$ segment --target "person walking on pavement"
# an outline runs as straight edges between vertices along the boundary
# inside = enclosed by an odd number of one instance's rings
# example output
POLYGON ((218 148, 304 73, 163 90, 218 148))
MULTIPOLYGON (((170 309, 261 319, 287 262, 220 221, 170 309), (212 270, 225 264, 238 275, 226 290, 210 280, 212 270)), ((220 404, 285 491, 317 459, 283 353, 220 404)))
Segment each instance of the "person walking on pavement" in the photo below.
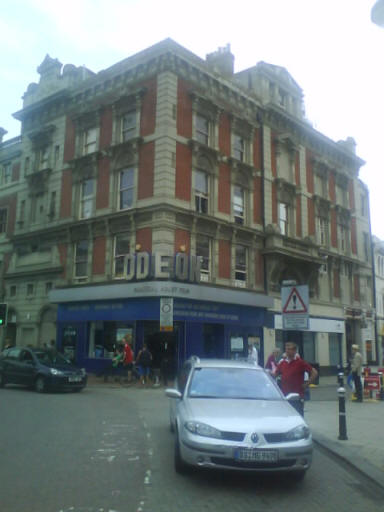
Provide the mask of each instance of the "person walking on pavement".
POLYGON ((292 404, 301 415, 304 416, 304 393, 306 388, 315 381, 318 375, 318 371, 298 355, 296 342, 287 342, 285 345, 285 353, 283 358, 278 362, 273 375, 277 376, 281 375, 281 389, 286 396, 290 393, 298 393, 300 396, 300 400, 292 404), (308 380, 304 381, 305 373, 306 371, 309 376, 308 380))
POLYGON ((278 358, 280 353, 280 349, 277 347, 275 347, 272 351, 272 352, 269 356, 265 365, 265 369, 269 369, 273 374, 275 370, 278 362, 278 358))
POLYGON ((352 356, 351 367, 352 375, 355 387, 355 392, 357 399, 356 401, 360 403, 363 401, 363 396, 361 379, 362 367, 363 362, 361 353, 359 351, 359 347, 357 344, 353 344, 351 348, 352 348, 352 356))
POLYGON ((132 337, 130 334, 126 334, 124 338, 124 358, 123 363, 126 375, 125 376, 126 379, 129 384, 132 380, 132 373, 134 361, 134 357, 132 347, 132 337))
POLYGON ((253 363, 258 364, 258 352, 254 344, 250 344, 248 348, 248 360, 253 363))
POLYGON ((136 361, 139 366, 139 370, 142 384, 145 385, 148 381, 152 359, 152 355, 148 349, 146 344, 143 344, 143 348, 139 352, 137 356, 136 361))

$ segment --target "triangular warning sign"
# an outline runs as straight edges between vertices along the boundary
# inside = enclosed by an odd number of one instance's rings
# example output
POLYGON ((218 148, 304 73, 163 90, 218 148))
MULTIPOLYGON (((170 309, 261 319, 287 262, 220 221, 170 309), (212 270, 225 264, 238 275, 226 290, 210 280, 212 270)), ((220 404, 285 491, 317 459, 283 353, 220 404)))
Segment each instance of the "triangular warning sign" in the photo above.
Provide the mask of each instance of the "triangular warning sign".
POLYGON ((283 308, 283 313, 307 313, 307 308, 299 293, 296 288, 297 287, 292 287, 292 289, 285 304, 283 308))

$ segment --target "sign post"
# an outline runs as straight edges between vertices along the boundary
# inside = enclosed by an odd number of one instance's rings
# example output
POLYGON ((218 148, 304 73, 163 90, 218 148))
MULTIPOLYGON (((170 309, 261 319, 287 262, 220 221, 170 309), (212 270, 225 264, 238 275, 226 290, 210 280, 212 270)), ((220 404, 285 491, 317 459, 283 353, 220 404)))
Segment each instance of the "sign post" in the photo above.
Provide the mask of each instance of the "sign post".
POLYGON ((164 331, 173 332, 173 298, 166 297, 162 297, 160 300, 160 331, 164 331))
POLYGON ((282 314, 283 324, 283 329, 288 330, 309 330, 309 290, 308 285, 299 285, 285 286, 283 285, 281 289, 282 314))

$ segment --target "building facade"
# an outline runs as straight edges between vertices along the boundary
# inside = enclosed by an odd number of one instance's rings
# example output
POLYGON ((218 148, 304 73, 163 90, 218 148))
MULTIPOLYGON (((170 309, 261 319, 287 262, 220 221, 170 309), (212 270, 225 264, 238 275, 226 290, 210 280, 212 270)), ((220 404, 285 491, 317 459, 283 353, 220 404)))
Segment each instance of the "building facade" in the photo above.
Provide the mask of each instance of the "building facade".
POLYGON ((380 240, 376 237, 372 237, 373 247, 375 278, 375 293, 376 301, 375 305, 376 317, 376 329, 375 338, 377 341, 377 348, 376 346, 378 364, 383 365, 384 363, 384 242, 380 240))
POLYGON ((109 358, 114 345, 127 332, 133 333, 137 349, 146 341, 154 353, 157 365, 167 352, 176 366, 191 354, 225 357, 246 355, 249 342, 258 345, 261 363, 274 346, 293 336, 305 358, 328 371, 347 360, 352 342, 360 344, 366 357, 367 323, 374 321, 368 190, 357 178, 362 161, 356 156, 353 138, 337 143, 316 131, 304 117, 303 92, 285 69, 262 62, 245 71, 234 74, 234 58, 228 47, 219 49, 204 60, 168 39, 96 74, 83 67, 64 65, 48 56, 39 67, 40 83, 28 85, 22 109, 13 115, 21 121, 21 136, 0 144, 1 187, 0 208, 1 292, 9 307, 8 323, 3 336, 18 344, 42 344, 54 338, 59 346, 92 371, 101 368, 109 358), (287 332, 282 329, 280 290, 284 279, 309 286, 311 316, 308 331, 287 332), (159 324, 162 298, 173 298, 173 331, 162 331, 159 324))

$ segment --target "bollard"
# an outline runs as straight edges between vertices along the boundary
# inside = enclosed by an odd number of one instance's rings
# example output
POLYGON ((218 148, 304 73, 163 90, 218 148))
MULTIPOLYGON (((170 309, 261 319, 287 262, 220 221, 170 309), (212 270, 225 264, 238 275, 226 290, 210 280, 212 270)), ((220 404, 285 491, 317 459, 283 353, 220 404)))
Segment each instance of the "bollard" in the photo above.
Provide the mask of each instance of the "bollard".
POLYGON ((343 388, 344 386, 344 374, 343 372, 339 372, 338 375, 338 381, 339 387, 343 388))
POLYGON ((339 400, 339 434, 338 439, 341 440, 346 440, 348 439, 347 434, 346 419, 345 398, 345 396, 346 392, 344 387, 339 387, 337 391, 339 400))
POLYGON ((384 388, 383 373, 381 372, 379 372, 380 386, 379 396, 379 400, 383 401, 384 399, 384 388))

